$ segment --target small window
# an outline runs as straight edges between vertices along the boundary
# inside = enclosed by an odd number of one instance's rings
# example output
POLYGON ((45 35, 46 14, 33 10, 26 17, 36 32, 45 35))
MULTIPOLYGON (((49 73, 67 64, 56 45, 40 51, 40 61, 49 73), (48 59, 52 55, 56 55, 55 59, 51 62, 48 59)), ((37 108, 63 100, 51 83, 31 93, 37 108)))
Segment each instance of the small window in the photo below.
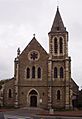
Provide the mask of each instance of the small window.
POLYGON ((57 27, 57 31, 59 31, 59 27, 57 27))
POLYGON ((60 36, 60 42, 59 40, 60 48, 60 53, 63 53, 63 40, 60 36))
POLYGON ((54 70, 54 78, 57 78, 58 76, 57 67, 55 67, 54 70))
POLYGON ((12 98, 12 91, 13 90, 9 89, 8 96, 10 98, 12 98))
POLYGON ((63 78, 63 67, 61 67, 60 70, 60 78, 63 78))
POLYGON ((58 52, 58 47, 57 38, 55 38, 54 41, 54 53, 57 54, 58 52))
POLYGON ((41 68, 39 67, 37 72, 38 78, 41 78, 41 68))
POLYGON ((32 69, 32 78, 35 78, 35 66, 33 66, 32 69))
POLYGON ((57 93, 57 100, 60 100, 60 90, 58 90, 57 93))
POLYGON ((30 78, 30 70, 31 69, 27 68, 27 78, 30 78))

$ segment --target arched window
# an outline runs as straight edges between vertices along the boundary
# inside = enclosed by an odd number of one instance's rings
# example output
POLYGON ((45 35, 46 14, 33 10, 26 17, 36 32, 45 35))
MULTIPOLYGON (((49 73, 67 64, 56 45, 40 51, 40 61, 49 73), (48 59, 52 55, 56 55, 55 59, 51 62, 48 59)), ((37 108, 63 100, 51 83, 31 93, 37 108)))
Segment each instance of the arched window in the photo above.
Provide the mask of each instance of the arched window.
POLYGON ((57 38, 55 38, 54 41, 54 53, 57 54, 58 52, 58 47, 57 38))
POLYGON ((33 66, 32 69, 32 78, 35 78, 35 66, 33 66))
POLYGON ((39 67, 37 72, 38 78, 41 78, 41 68, 39 67))
POLYGON ((63 72, 63 67, 61 67, 60 70, 60 78, 63 78, 64 73, 63 72))
POLYGON ((60 100, 60 90, 58 90, 57 93, 57 100, 60 100))
POLYGON ((27 78, 30 78, 30 70, 31 69, 27 68, 27 78))
POLYGON ((57 66, 56 68, 55 66, 54 71, 54 78, 57 78, 58 76, 57 66))
POLYGON ((12 90, 10 88, 8 91, 8 97, 11 98, 12 98, 12 90))
POLYGON ((63 53, 63 39, 60 37, 59 43, 60 47, 60 53, 63 53))

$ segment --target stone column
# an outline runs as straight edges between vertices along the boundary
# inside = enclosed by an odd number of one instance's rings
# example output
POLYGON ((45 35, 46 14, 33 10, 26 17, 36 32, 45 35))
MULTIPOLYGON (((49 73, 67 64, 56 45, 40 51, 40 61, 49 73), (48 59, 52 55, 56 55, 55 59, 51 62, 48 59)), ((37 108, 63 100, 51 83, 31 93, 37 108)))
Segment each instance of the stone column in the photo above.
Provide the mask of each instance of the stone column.
POLYGON ((17 109, 18 105, 18 75, 19 67, 18 60, 17 58, 15 64, 16 62, 15 72, 16 70, 15 79, 15 106, 17 109))
POLYGON ((49 113, 52 114, 53 113, 52 104, 52 57, 50 57, 48 65, 48 105, 49 113))
POLYGON ((68 109, 70 108, 70 83, 71 77, 70 73, 71 71, 70 66, 70 62, 69 58, 66 58, 66 73, 65 71, 66 77, 66 87, 65 100, 65 108, 68 109))

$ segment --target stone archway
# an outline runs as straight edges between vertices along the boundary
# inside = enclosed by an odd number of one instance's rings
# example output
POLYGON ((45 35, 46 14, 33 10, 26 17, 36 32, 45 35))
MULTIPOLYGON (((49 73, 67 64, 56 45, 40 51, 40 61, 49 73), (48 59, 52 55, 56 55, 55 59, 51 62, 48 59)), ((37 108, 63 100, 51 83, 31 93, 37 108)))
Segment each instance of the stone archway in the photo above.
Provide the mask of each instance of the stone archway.
POLYGON ((38 92, 37 94, 36 90, 32 89, 34 90, 31 90, 29 94, 29 97, 30 101, 29 99, 30 105, 30 107, 37 107, 38 96, 38 92))

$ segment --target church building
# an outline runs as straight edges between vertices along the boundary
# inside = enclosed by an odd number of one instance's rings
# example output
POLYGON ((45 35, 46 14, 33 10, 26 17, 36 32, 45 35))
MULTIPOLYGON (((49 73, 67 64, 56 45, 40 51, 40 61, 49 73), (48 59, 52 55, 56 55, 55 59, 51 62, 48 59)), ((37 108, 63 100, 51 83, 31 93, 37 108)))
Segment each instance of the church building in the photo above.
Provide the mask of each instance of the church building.
MULTIPOLYGON (((20 49, 18 48, 17 52, 17 56, 14 61, 14 78, 10 79, 7 83, 4 84, 3 97, 3 105, 7 106, 22 107, 38 107, 46 109, 51 109, 49 108, 58 109, 68 109, 72 108, 73 105, 72 104, 73 100, 76 100, 78 95, 78 86, 74 81, 71 76, 71 57, 69 57, 68 52, 68 41, 69 41, 68 37, 68 33, 60 15, 59 8, 57 7, 56 15, 55 16, 50 32, 48 33, 49 39, 49 53, 43 48, 34 35, 31 41, 30 42, 22 52, 20 54, 20 49)), ((47 38, 46 41, 47 43, 47 38)))

